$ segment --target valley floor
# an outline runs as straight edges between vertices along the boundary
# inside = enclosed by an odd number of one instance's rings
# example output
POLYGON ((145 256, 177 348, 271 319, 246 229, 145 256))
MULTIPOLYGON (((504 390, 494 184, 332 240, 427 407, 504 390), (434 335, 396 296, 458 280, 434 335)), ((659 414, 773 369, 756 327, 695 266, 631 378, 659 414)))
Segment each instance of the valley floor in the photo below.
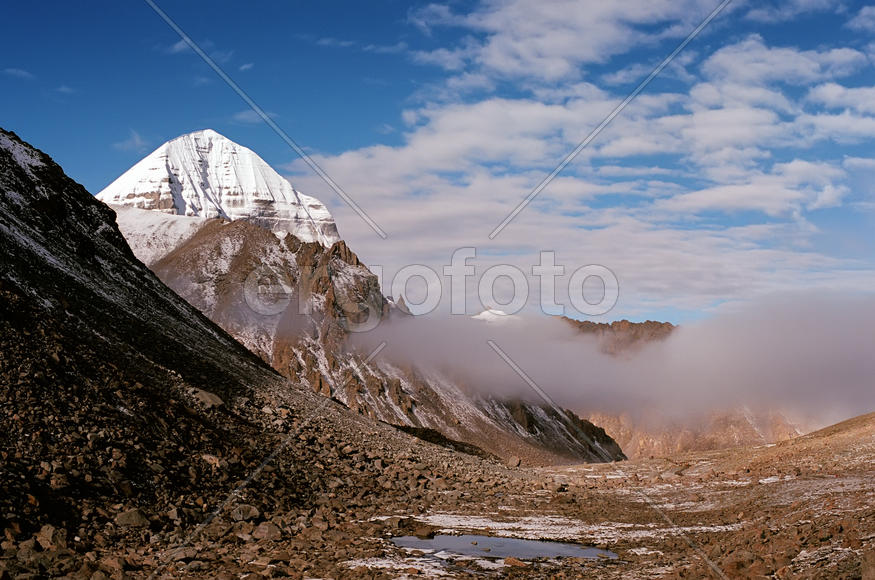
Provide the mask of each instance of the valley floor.
MULTIPOLYGON (((281 541, 256 540, 239 525, 218 524, 212 540, 200 539, 189 552, 177 554, 159 577, 321 577, 380 578, 418 577, 601 578, 862 578, 875 578, 875 413, 796 439, 771 446, 684 455, 676 458, 518 470, 472 459, 454 459, 454 455, 416 441, 393 461, 404 468, 387 470, 378 483, 385 489, 408 489, 385 499, 376 496, 368 507, 338 522, 318 512, 296 537, 281 541), (572 541, 608 549, 619 556, 615 559, 526 560, 465 557, 396 548, 387 540, 392 536, 413 534, 425 537, 439 531, 572 541), (449 471, 441 478, 435 468, 449 471)), ((164 558, 160 543, 132 551, 138 567, 131 575, 146 577, 155 571, 153 564, 164 558)))

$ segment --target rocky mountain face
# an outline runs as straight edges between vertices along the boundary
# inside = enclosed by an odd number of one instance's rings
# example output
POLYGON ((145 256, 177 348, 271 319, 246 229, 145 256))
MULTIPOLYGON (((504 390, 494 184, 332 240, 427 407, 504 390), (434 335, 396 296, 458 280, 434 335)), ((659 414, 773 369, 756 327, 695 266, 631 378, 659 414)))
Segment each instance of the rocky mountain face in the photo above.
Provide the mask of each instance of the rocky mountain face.
MULTIPOLYGON (((774 443, 802 435, 801 429, 777 410, 754 410, 741 406, 733 409, 716 410, 703 414, 676 419, 666 418, 642 409, 622 414, 577 410, 588 420, 603 427, 608 434, 617 441, 629 458, 663 457, 689 451, 705 451, 740 446, 754 446, 774 443)), ((639 324, 624 320, 608 323, 597 323, 564 318, 567 322, 579 329, 582 334, 595 336, 602 351, 613 356, 631 356, 649 343, 666 339, 677 328, 670 323, 647 321, 639 324)))
MULTIPOLYGON (((222 577, 258 573, 287 576, 342 577, 353 574, 347 561, 381 555, 382 535, 412 533, 418 524, 411 518, 373 519, 388 513, 418 514, 430 510, 481 509, 484 496, 498 488, 522 495, 530 484, 524 479, 510 486, 505 468, 409 437, 392 427, 368 419, 281 376, 165 285, 134 256, 114 222, 113 212, 65 174, 50 158, 9 132, 0 130, 0 465, 0 578, 222 577)), ((338 259, 353 260, 337 246, 338 259)))
MULTIPOLYGON (((284 376, 373 419, 405 427, 436 430, 448 438, 478 446, 498 456, 522 458, 527 463, 563 461, 600 461, 624 458, 621 450, 602 430, 572 415, 561 415, 545 405, 519 400, 501 400, 481 395, 452 379, 408 365, 393 364, 389 355, 370 362, 362 362, 346 349, 349 331, 395 316, 408 315, 403 302, 396 304, 383 297, 377 279, 341 239, 328 246, 290 234, 279 237, 267 229, 257 213, 253 219, 238 213, 233 221, 222 219, 195 220, 191 217, 161 212, 158 205, 143 204, 136 191, 128 195, 114 184, 98 196, 109 200, 106 191, 115 191, 111 199, 127 203, 117 208, 119 226, 135 253, 171 288, 284 376)), ((185 136, 169 143, 185 142, 185 136)))
POLYGON ((106 203, 124 205, 172 214, 209 219, 218 217, 231 220, 243 217, 281 235, 291 233, 303 241, 315 241, 327 246, 339 240, 336 224, 325 206, 316 199, 299 192, 251 150, 239 145, 210 129, 183 135, 164 144, 139 162, 99 193, 96 197, 106 203))

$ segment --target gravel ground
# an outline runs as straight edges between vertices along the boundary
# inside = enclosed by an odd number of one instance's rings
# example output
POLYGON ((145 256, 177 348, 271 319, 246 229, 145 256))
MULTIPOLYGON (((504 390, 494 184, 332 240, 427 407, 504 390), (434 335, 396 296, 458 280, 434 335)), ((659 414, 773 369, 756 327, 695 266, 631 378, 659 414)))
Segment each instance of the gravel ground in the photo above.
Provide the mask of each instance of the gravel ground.
MULTIPOLYGON (((66 571, 81 578, 164 577, 218 578, 265 577, 397 578, 401 577, 618 578, 752 578, 870 578, 873 573, 875 541, 875 469, 875 415, 862 417, 832 429, 774 446, 687 455, 679 458, 521 470, 445 450, 353 416, 340 407, 312 399, 318 414, 294 438, 309 443, 311 469, 324 472, 330 481, 323 493, 310 498, 305 507, 273 511, 257 479, 189 542, 177 545, 197 528, 194 523, 156 529, 154 517, 146 527, 124 527, 111 545, 78 553, 71 541, 73 570, 63 564, 45 568, 48 573, 66 571), (394 547, 387 539, 396 535, 429 536, 439 531, 569 541, 606 548, 618 554, 618 559, 527 560, 456 557, 394 547)), ((33 561, 51 562, 52 532, 43 528, 30 545, 33 561)), ((18 543, 17 562, 25 558, 28 547, 18 543)), ((287 469, 284 451, 277 458, 279 470, 287 469)))

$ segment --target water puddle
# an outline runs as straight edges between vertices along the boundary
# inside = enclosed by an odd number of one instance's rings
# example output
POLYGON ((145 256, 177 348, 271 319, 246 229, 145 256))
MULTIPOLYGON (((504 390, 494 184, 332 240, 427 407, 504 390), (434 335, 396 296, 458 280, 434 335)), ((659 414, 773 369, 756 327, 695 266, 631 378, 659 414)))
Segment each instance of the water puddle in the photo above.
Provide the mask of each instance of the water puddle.
POLYGON ((430 539, 424 539, 413 536, 403 536, 392 538, 392 542, 398 547, 415 549, 434 553, 447 552, 460 555, 484 558, 500 558, 513 557, 520 559, 571 557, 595 559, 599 558, 616 559, 618 555, 610 551, 571 543, 541 541, 479 535, 451 535, 439 534, 430 539))

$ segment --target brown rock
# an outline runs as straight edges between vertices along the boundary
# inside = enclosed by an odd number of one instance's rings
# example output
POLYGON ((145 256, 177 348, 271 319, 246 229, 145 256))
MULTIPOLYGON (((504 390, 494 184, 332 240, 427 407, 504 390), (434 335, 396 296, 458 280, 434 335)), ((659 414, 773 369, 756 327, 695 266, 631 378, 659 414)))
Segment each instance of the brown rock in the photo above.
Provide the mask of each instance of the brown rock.
POLYGON ((106 556, 100 560, 101 567, 108 571, 112 573, 114 572, 119 573, 123 571, 125 566, 124 560, 122 558, 115 556, 106 556))
POLYGON ((509 557, 504 559, 504 563, 506 566, 523 568, 528 566, 528 564, 514 557, 509 557))
POLYGON ((216 394, 200 389, 196 389, 194 393, 195 398, 203 404, 207 408, 218 407, 224 405, 224 401, 216 394))
POLYGON ((174 551, 171 556, 171 560, 176 561, 181 561, 192 560, 197 557, 198 550, 194 547, 190 546, 186 547, 180 548, 174 551))
POLYGON ((256 539, 263 540, 272 541, 280 539, 282 535, 280 528, 276 525, 270 522, 263 522, 258 525, 251 535, 256 539))
POLYGON ((133 508, 117 515, 115 520, 118 525, 124 527, 145 527, 149 525, 149 521, 143 513, 143 512, 136 508, 133 508))
POLYGON ((60 530, 50 525, 44 525, 35 536, 35 539, 44 550, 48 550, 58 548, 66 548, 66 530, 60 530))
POLYGON ((427 525, 418 525, 413 530, 413 535, 421 539, 430 539, 434 537, 436 531, 434 527, 427 525))
POLYGON ((253 506, 248 504, 238 504, 231 512, 231 517, 236 521, 247 521, 255 519, 260 515, 259 510, 253 506))

